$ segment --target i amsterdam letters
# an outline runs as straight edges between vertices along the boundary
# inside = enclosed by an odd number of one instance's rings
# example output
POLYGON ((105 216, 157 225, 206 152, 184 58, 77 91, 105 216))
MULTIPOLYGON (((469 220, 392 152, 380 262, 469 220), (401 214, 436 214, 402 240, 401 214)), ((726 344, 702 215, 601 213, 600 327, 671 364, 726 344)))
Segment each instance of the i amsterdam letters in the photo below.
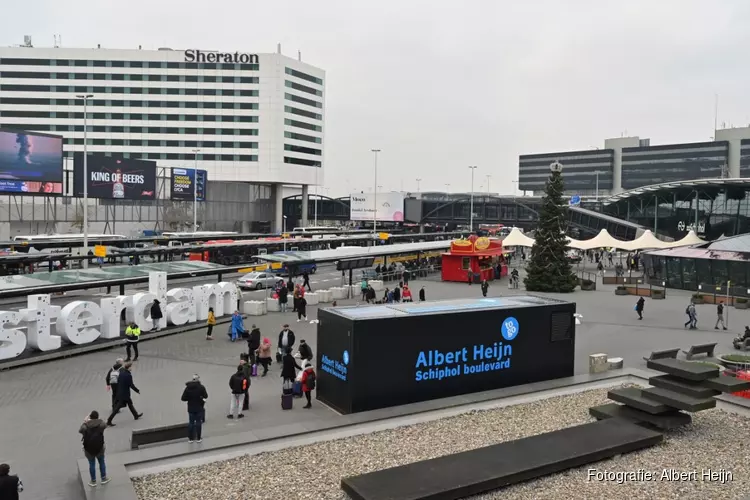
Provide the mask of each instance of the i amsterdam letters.
POLYGON ((121 336, 121 315, 124 310, 127 322, 134 322, 144 331, 149 331, 156 327, 165 328, 168 323, 176 326, 206 321, 209 307, 213 307, 216 318, 233 313, 238 299, 236 287, 231 283, 224 282, 167 290, 167 275, 163 272, 151 272, 149 276, 149 291, 124 296, 104 297, 97 302, 85 301, 74 301, 62 307, 52 305, 48 294, 28 295, 27 307, 18 311, 0 311, 0 360, 14 358, 21 355, 28 346, 38 351, 53 351, 62 347, 62 340, 75 345, 91 343, 98 339, 115 339, 121 336), (164 315, 156 326, 150 316, 150 308, 155 298, 162 304, 164 315))
POLYGON ((238 52, 233 53, 211 52, 206 52, 196 49, 190 49, 185 51, 185 62, 212 63, 230 63, 253 64, 258 64, 259 59, 257 54, 242 53, 238 52))

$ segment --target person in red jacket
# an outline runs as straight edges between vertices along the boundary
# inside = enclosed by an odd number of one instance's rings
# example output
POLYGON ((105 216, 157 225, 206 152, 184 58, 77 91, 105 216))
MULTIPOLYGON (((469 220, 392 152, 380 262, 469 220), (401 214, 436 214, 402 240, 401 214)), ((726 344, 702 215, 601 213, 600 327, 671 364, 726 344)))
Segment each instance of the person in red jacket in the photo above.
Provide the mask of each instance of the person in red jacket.
POLYGON ((303 408, 307 409, 311 408, 311 391, 315 389, 316 385, 316 374, 309 360, 305 360, 303 367, 303 371, 301 379, 302 390, 307 400, 307 404, 303 408))

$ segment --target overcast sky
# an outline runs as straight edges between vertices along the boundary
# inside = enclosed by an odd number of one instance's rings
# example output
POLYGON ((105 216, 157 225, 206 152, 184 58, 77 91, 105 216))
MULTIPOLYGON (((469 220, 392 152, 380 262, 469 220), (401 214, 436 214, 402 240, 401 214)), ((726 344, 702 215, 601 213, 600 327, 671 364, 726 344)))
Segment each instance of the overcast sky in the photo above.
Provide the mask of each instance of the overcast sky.
POLYGON ((371 190, 373 183, 373 148, 381 148, 378 184, 387 190, 416 190, 418 177, 424 190, 469 191, 469 165, 477 165, 475 189, 487 190, 486 175, 491 175, 490 188, 493 192, 513 193, 519 154, 549 152, 603 147, 604 138, 627 134, 651 138, 653 144, 706 141, 713 135, 714 95, 719 94, 719 124, 750 125, 749 75, 750 3, 746 0, 695 1, 691 0, 586 0, 474 1, 414 0, 218 1, 131 0, 124 2, 77 0, 30 0, 4 4, 0 22, 0 44, 18 44, 29 33, 37 46, 52 46, 54 34, 62 34, 62 46, 124 48, 199 48, 254 52, 275 52, 277 42, 289 57, 302 50, 303 60, 327 71, 325 184, 331 195, 343 195, 349 190, 371 190))

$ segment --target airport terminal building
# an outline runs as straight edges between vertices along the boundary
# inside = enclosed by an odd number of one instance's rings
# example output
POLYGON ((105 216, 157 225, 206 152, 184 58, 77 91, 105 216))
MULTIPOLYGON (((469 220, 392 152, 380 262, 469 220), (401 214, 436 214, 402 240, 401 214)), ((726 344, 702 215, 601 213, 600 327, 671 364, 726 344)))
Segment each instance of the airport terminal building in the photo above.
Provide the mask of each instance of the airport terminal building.
POLYGON ((549 165, 556 160, 563 164, 563 176, 567 194, 604 197, 652 185, 701 179, 736 178, 750 177, 750 127, 717 130, 714 141, 660 145, 652 145, 650 140, 637 137, 624 137, 605 140, 603 149, 520 155, 519 160, 519 189, 541 195, 550 172, 549 165))
POLYGON ((0 48, 0 128, 23 130, 63 136, 66 177, 62 194, 73 196, 70 178, 74 154, 84 150, 84 101, 76 96, 87 95, 88 152, 124 158, 155 161, 159 168, 199 169, 207 171, 206 199, 243 203, 263 200, 273 208, 273 229, 281 229, 282 185, 301 185, 303 196, 307 198, 308 186, 324 182, 324 148, 325 71, 300 61, 277 53, 260 54, 244 50, 225 52, 208 48, 137 50, 108 49, 40 48, 27 45, 0 48))

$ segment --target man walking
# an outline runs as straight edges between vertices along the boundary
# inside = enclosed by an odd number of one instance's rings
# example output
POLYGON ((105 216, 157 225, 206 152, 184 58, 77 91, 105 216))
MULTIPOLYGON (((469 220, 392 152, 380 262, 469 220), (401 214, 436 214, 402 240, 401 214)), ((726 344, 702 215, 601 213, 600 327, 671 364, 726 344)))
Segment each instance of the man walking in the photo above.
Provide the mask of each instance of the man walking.
POLYGON ((126 329, 125 333, 126 339, 126 362, 131 361, 131 347, 135 354, 134 361, 138 359, 139 354, 138 349, 138 344, 141 333, 140 329, 135 322, 131 322, 126 329))
POLYGON ((244 397, 244 394, 248 386, 248 381, 243 372, 242 366, 238 366, 237 371, 229 378, 229 386, 231 391, 230 408, 227 418, 232 419, 244 418, 244 415, 240 411, 244 397))
POLYGON ((202 425, 205 418, 205 401, 208 397, 206 388, 201 384, 199 374, 194 374, 191 381, 186 382, 186 386, 181 397, 182 401, 187 403, 187 408, 189 420, 188 425, 188 438, 190 443, 195 442, 202 443, 202 425))
POLYGON ((481 286, 481 290, 483 297, 486 297, 488 292, 489 284, 487 280, 486 279, 482 281, 481 286))
POLYGON ((645 304, 645 300, 641 295, 638 300, 635 307, 635 310, 639 316, 638 319, 641 320, 643 319, 643 312, 645 304))
POLYGON ((684 325, 685 328, 693 329, 697 329, 697 313, 694 304, 690 303, 687 307, 685 311, 688 317, 688 321, 684 325))
POLYGON ((283 354, 285 353, 287 348, 291 350, 295 342, 295 336, 294 332, 290 330, 288 324, 284 324, 281 332, 279 333, 279 337, 277 347, 278 349, 276 359, 278 364, 281 362, 283 354))
POLYGON ((92 411, 84 420, 79 430, 82 437, 83 450, 89 464, 90 481, 88 486, 97 487, 96 476, 96 464, 98 461, 100 472, 102 485, 107 484, 110 480, 107 475, 105 461, 105 449, 104 432, 108 426, 100 419, 97 411, 92 411))
POLYGON ((312 291, 309 280, 309 275, 306 271, 304 274, 303 272, 303 283, 302 288, 307 287, 308 292, 309 291, 312 291))
POLYGON ((19 495, 17 494, 24 490, 23 484, 17 475, 10 475, 10 465, 4 463, 0 465, 0 498, 11 500, 19 500, 19 495))
POLYGON ((426 299, 425 288, 423 285, 420 289, 419 294, 419 298, 420 302, 424 302, 426 299))
POLYGON ((119 371, 122 366, 124 362, 122 358, 117 358, 115 363, 111 369, 107 373, 105 380, 108 389, 111 393, 111 407, 114 408, 116 404, 117 400, 118 383, 119 371))
POLYGON ((719 328, 719 324, 721 324, 723 330, 727 330, 727 327, 725 326, 724 317, 724 306, 722 302, 719 302, 717 306, 717 321, 715 325, 715 329, 718 330, 719 328))
POLYGON ((132 375, 130 371, 133 362, 126 361, 120 369, 118 379, 118 383, 117 402, 110 415, 107 420, 107 426, 116 426, 112 421, 114 417, 120 410, 126 406, 128 407, 136 421, 143 416, 143 413, 138 413, 133 405, 131 393, 131 389, 140 395, 139 389, 134 385, 132 375))

